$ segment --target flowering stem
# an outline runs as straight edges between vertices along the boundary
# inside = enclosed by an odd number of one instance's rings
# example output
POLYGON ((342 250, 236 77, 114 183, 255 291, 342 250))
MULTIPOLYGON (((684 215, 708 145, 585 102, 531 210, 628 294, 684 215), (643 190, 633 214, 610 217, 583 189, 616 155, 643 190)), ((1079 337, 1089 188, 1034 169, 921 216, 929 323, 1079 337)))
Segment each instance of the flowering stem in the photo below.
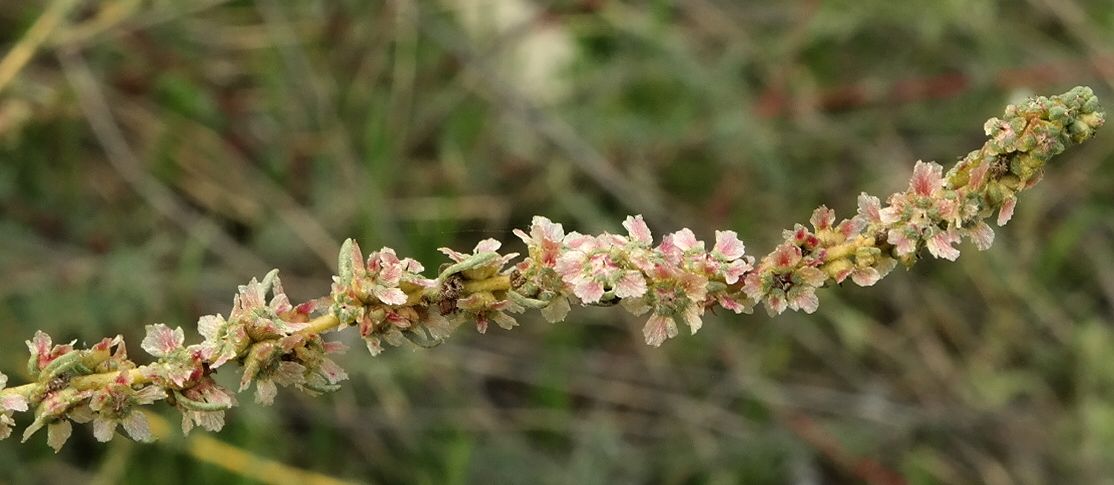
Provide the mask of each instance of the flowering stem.
POLYGON ((72 344, 56 345, 41 331, 27 343, 32 355, 27 370, 36 382, 4 390, 8 378, 0 373, 0 439, 9 435, 13 413, 35 409, 35 421, 25 430, 24 438, 48 426, 48 443, 57 450, 70 434, 70 421, 96 420, 95 437, 107 441, 119 422, 137 439, 146 439, 132 408, 165 399, 182 413, 184 432, 197 425, 216 432, 224 425, 224 412, 236 403, 233 392, 214 382, 212 374, 229 361, 241 363, 240 391, 255 385, 255 400, 270 405, 280 385, 294 387, 312 395, 336 390, 348 374, 327 356, 344 346, 321 338, 324 333, 355 326, 374 356, 383 350, 383 344, 433 347, 443 342, 460 323, 471 322, 483 334, 492 322, 508 330, 518 324, 512 314, 536 309, 551 323, 564 320, 572 305, 620 307, 635 314, 649 314, 642 336, 654 347, 677 335, 682 324, 695 334, 706 311, 718 306, 736 313, 749 313, 761 303, 772 316, 790 310, 814 313, 820 305, 816 290, 850 280, 861 286, 873 286, 899 263, 909 266, 926 257, 955 260, 964 237, 981 250, 989 249, 995 233, 984 220, 996 214, 999 226, 1009 221, 1020 193, 1038 183, 1049 160, 1067 147, 1090 139, 1105 120, 1095 97, 1089 88, 1077 88, 1059 96, 1033 98, 986 122, 987 143, 966 155, 949 173, 936 163, 917 162, 908 188, 886 199, 860 194, 857 216, 837 222, 834 211, 822 206, 811 215, 811 228, 798 224, 784 233, 786 239, 761 260, 747 255, 735 231, 717 231, 710 251, 689 228, 665 235, 657 246, 642 216, 630 216, 622 223, 628 235, 566 233, 561 225, 536 216, 528 232, 513 231, 527 245, 528 255, 509 267, 518 254, 499 254, 502 243, 492 238, 479 242, 470 254, 440 248, 451 260, 431 280, 420 263, 384 248, 364 256, 355 240, 344 241, 329 297, 292 306, 275 271, 240 288, 228 317, 207 314, 197 324, 205 342, 185 347, 183 329, 149 324, 142 348, 158 360, 140 367, 127 358, 122 338, 106 339, 88 349, 74 349, 72 344))

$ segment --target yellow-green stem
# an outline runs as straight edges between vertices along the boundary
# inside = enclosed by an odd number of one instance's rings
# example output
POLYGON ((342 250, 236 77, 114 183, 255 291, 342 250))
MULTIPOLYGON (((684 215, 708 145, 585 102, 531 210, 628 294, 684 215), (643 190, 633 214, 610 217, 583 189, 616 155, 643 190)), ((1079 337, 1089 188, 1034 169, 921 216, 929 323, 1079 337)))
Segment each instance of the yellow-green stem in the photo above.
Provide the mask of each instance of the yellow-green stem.
POLYGON ((481 280, 468 281, 464 282, 463 287, 464 292, 469 294, 484 291, 490 292, 499 291, 506 291, 511 289, 510 277, 506 275, 499 275, 487 279, 481 280))

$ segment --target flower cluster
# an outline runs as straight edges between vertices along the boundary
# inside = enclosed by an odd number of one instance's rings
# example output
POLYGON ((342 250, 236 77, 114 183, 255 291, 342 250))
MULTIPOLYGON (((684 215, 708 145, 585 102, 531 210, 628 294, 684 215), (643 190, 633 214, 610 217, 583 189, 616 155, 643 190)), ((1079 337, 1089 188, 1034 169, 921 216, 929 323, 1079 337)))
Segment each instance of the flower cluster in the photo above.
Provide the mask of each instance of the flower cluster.
POLYGON ((573 232, 565 234, 561 225, 542 217, 534 217, 529 236, 521 230, 515 232, 527 245, 530 257, 515 267, 521 280, 515 292, 522 291, 526 297, 544 302, 542 308, 550 321, 561 321, 568 312, 568 300, 574 298, 582 304, 596 305, 621 303, 624 308, 636 315, 651 313, 642 333, 649 345, 658 346, 667 339, 677 335, 678 324, 686 324, 694 334, 701 326, 703 313, 708 306, 716 302, 739 313, 750 304, 736 292, 728 291, 752 266, 753 258, 744 256, 744 246, 733 231, 717 231, 715 247, 709 253, 690 229, 684 229, 665 236, 655 248, 651 232, 642 216, 630 216, 623 222, 627 236, 606 233, 594 236, 573 232))
POLYGON ((308 327, 304 317, 312 310, 313 304, 294 307, 284 292, 276 270, 268 274, 261 282, 254 279, 246 285, 240 287, 229 318, 225 320, 219 315, 202 317, 198 330, 206 339, 201 345, 202 356, 213 370, 236 358, 241 362, 243 370, 239 391, 244 391, 254 383, 256 401, 263 404, 271 404, 279 386, 294 386, 307 393, 314 394, 335 390, 340 381, 347 379, 346 373, 325 354, 343 351, 343 346, 325 344, 319 335, 302 331, 308 327), (266 295, 272 293, 272 298, 267 302, 266 295))
POLYGON ((940 259, 955 260, 961 252, 957 246, 966 237, 981 251, 990 247, 995 233, 984 220, 995 215, 1000 226, 1011 219, 1019 193, 1039 181, 1048 160, 1072 144, 1088 140, 1104 120, 1091 89, 1077 88, 1067 93, 1008 107, 1003 118, 990 119, 984 128, 989 140, 946 173, 939 164, 917 161, 907 189, 886 199, 860 194, 856 216, 838 221, 834 211, 823 206, 813 211, 809 226, 798 224, 783 233, 783 241, 760 260, 745 254, 745 247, 734 231, 716 231, 711 249, 688 228, 664 235, 657 244, 642 216, 629 216, 622 224, 626 235, 566 232, 563 226, 544 217, 534 217, 528 230, 513 231, 526 245, 528 256, 512 264, 518 254, 500 254, 501 243, 493 239, 481 240, 469 254, 441 248, 450 260, 430 279, 421 264, 385 247, 364 257, 354 240, 344 242, 329 297, 294 306, 285 294, 276 271, 240 287, 229 316, 206 315, 197 324, 204 341, 186 346, 185 331, 162 324, 149 325, 141 347, 157 360, 141 367, 129 359, 122 337, 106 339, 84 350, 71 343, 57 344, 43 331, 27 342, 31 383, 9 389, 6 376, 0 373, 0 440, 10 435, 14 413, 34 410, 32 423, 24 430, 24 440, 45 426, 48 444, 58 451, 72 432, 71 422, 92 422, 94 438, 107 442, 120 426, 131 438, 145 442, 152 437, 139 407, 165 400, 181 412, 184 433, 198 426, 214 432, 224 427, 225 412, 237 403, 234 393, 215 382, 213 374, 233 361, 241 368, 240 392, 254 385, 256 402, 271 404, 280 386, 292 386, 311 395, 336 390, 347 375, 329 356, 344 349, 342 344, 324 341, 321 334, 355 325, 373 355, 382 352, 382 341, 398 346, 408 342, 427 347, 442 343, 456 326, 469 321, 483 334, 492 322, 508 330, 518 324, 512 314, 535 308, 550 322, 565 321, 572 305, 620 306, 635 315, 649 315, 641 333, 653 347, 677 335, 682 324, 694 334, 703 324, 704 313, 717 306, 736 313, 748 313, 761 303, 771 316, 790 310, 814 313, 819 307, 818 289, 850 280, 860 286, 873 286, 898 264, 913 265, 923 252, 940 259))

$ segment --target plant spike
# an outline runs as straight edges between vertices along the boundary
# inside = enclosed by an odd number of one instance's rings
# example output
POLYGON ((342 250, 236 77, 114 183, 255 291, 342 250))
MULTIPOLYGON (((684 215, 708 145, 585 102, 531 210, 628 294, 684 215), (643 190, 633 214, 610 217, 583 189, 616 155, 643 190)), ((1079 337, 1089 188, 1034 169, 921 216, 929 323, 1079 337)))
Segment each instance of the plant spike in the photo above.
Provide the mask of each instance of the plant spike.
POLYGON ((788 309, 813 313, 820 303, 815 290, 850 280, 861 286, 872 286, 899 264, 912 266, 924 253, 938 259, 956 260, 962 238, 971 239, 979 250, 989 249, 995 234, 985 219, 992 217, 1002 226, 1012 218, 1018 194, 1039 182, 1048 161, 1069 146, 1090 139, 1105 119, 1090 88, 1078 87, 1060 96, 1031 98, 984 124, 988 140, 947 172, 938 163, 917 161, 908 188, 883 200, 861 193, 856 216, 837 222, 834 211, 823 206, 813 211, 809 227, 799 224, 784 232, 784 241, 760 260, 747 255, 735 231, 717 231, 711 250, 687 228, 664 236, 657 245, 641 216, 630 216, 622 223, 627 235, 566 233, 562 225, 536 215, 528 231, 513 231, 526 244, 528 256, 511 265, 517 254, 499 254, 502 243, 491 238, 479 242, 470 254, 441 248, 451 260, 428 279, 421 264, 386 247, 365 257, 351 238, 343 243, 330 296, 293 306, 286 296, 276 270, 239 288, 229 316, 203 315, 197 326, 205 341, 187 346, 183 330, 162 324, 148 325, 141 347, 157 360, 141 366, 129 359, 121 336, 104 340, 87 349, 76 349, 73 342, 57 346, 41 330, 28 342, 30 384, 5 389, 8 377, 0 373, 0 439, 10 436, 14 413, 34 410, 34 421, 23 433, 24 440, 46 426, 49 445, 58 452, 72 432, 71 422, 93 422, 94 437, 103 442, 112 438, 119 423, 134 440, 152 440, 140 407, 163 399, 182 412, 183 433, 197 426, 216 432, 224 426, 224 413, 237 403, 234 392, 217 384, 212 375, 229 362, 236 361, 242 370, 240 392, 255 384, 255 400, 270 405, 280 386, 292 386, 312 395, 334 391, 348 376, 328 355, 346 350, 341 343, 324 341, 321 334, 355 326, 373 355, 383 351, 382 343, 431 347, 443 342, 459 324, 471 321, 482 334, 491 322, 508 329, 518 325, 512 314, 535 308, 550 322, 563 321, 573 305, 619 306, 636 315, 649 314, 643 332, 647 344, 657 347, 685 326, 693 333, 700 329, 705 310, 718 306, 737 313, 749 313, 761 303, 772 316, 788 309))

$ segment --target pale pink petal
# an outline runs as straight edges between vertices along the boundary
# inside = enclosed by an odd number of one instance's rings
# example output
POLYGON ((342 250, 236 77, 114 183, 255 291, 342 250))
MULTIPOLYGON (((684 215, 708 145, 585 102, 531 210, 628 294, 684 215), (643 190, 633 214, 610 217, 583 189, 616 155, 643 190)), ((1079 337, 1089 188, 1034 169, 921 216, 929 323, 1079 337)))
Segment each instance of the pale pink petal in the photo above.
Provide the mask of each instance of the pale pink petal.
POLYGON ((620 298, 626 298, 639 297, 646 293, 647 289, 646 280, 640 272, 636 271, 626 271, 623 275, 617 282, 615 288, 615 295, 620 298))
POLYGON ((809 314, 813 313, 818 309, 819 301, 813 287, 805 286, 796 286, 789 290, 787 297, 789 307, 795 310, 802 310, 809 314))
POLYGON ((36 330, 35 334, 31 340, 25 342, 32 356, 38 359, 39 368, 44 367, 49 361, 52 344, 52 340, 50 336, 42 331, 36 330))
POLYGON ((641 215, 628 216, 622 225, 626 229, 631 240, 643 246, 650 246, 653 242, 650 230, 641 215))
POLYGON ((774 289, 767 294, 764 301, 767 311, 770 316, 777 316, 784 312, 788 306, 784 292, 779 289, 774 289))
POLYGON ((747 309, 743 302, 733 296, 720 293, 715 297, 720 306, 737 314, 745 313, 747 309))
POLYGON ((753 268, 750 262, 742 260, 734 260, 727 264, 720 267, 720 273, 727 284, 734 284, 748 272, 753 268))
POLYGON ((911 254, 916 251, 916 239, 908 237, 905 230, 901 229, 893 229, 889 231, 887 241, 895 247, 895 253, 899 256, 903 256, 911 254))
POLYGON ((821 206, 815 210, 810 219, 810 222, 814 228, 818 231, 830 229, 834 223, 835 218, 835 214, 834 210, 830 209, 825 206, 821 206))
POLYGON ((173 330, 164 324, 146 325, 146 335, 140 346, 151 355, 157 357, 164 357, 176 350, 181 349, 184 341, 184 331, 179 327, 173 330))
POLYGON ((512 230, 512 233, 516 236, 526 244, 529 245, 534 244, 533 239, 522 230, 517 228, 512 230))
POLYGON ((1011 220, 1013 216, 1017 201, 1016 197, 1012 196, 1008 196, 1002 203, 997 219, 997 223, 999 226, 1003 226, 1011 220))
POLYGON ((538 216, 534 216, 532 220, 531 230, 531 234, 535 241, 553 241, 560 242, 564 237, 564 233, 563 226, 559 223, 555 223, 546 217, 538 216))
MULTIPOLYGON (((28 402, 23 396, 16 394, 7 394, 5 395, 0 395, 0 412, 9 411, 24 412, 28 410, 28 402)), ((0 386, 1 389, 4 386, 0 386)))
POLYGON ((220 315, 205 315, 200 318, 198 322, 198 330, 200 334, 208 340, 216 339, 220 329, 225 323, 224 318, 220 315))
POLYGON ((878 282, 882 277, 881 273, 876 269, 871 267, 866 268, 858 268, 853 271, 851 275, 852 279, 857 285, 865 287, 872 286, 878 282))
POLYGON ((935 162, 928 162, 918 161, 915 166, 909 190, 914 193, 921 196, 931 196, 937 190, 942 187, 943 177, 943 167, 935 162))
POLYGON ((888 225, 898 223, 901 219, 901 215, 899 209, 893 206, 888 206, 879 210, 879 219, 882 224, 888 225))
POLYGON ((772 254, 772 262, 776 269, 785 271, 794 267, 802 260, 802 253, 800 248, 794 245, 788 244, 783 244, 778 246, 772 254))
POLYGON ((952 231, 940 231, 927 240, 926 246, 930 253, 935 257, 945 259, 952 261, 956 260, 960 256, 960 251, 952 245, 959 240, 952 231))
POLYGON ((441 247, 443 248, 438 248, 438 251, 444 254, 448 257, 455 262, 461 262, 469 256, 465 254, 446 247, 441 247))
POLYGON ((321 374, 331 385, 348 379, 349 377, 344 369, 339 366, 336 362, 330 359, 323 359, 319 368, 321 374))
POLYGON ((604 292, 603 284, 592 278, 580 278, 573 286, 574 294, 585 303, 594 303, 599 302, 604 292))
POLYGON ((387 288, 380 286, 376 286, 371 292, 382 302, 389 305, 404 305, 407 301, 407 296, 400 288, 387 288))
POLYGON ((858 196, 858 213, 867 223, 876 224, 882 222, 881 213, 881 203, 879 198, 863 192, 858 196))
POLYGON ((725 260, 731 261, 741 258, 745 253, 745 246, 743 242, 739 240, 736 231, 715 231, 716 241, 713 249, 713 253, 725 260))
POLYGON ((989 172, 990 164, 983 162, 979 162, 975 167, 970 170, 968 185, 971 189, 976 190, 980 189, 986 181, 989 172))
POLYGON ((500 248, 502 243, 497 240, 492 238, 488 238, 478 242, 473 253, 492 252, 496 252, 500 248))
POLYGON ((660 347, 664 341, 677 335, 678 331, 676 324, 673 318, 655 313, 648 320, 643 329, 643 334, 647 344, 654 347, 660 347))
POLYGON ((677 248, 684 252, 698 248, 702 250, 703 248, 703 243, 697 240, 693 232, 687 228, 682 228, 682 229, 669 235, 672 242, 677 248))
POLYGON ((994 240, 995 234, 992 228, 984 222, 980 221, 972 228, 968 231, 968 235, 980 251, 984 251, 988 249, 992 246, 994 240))

